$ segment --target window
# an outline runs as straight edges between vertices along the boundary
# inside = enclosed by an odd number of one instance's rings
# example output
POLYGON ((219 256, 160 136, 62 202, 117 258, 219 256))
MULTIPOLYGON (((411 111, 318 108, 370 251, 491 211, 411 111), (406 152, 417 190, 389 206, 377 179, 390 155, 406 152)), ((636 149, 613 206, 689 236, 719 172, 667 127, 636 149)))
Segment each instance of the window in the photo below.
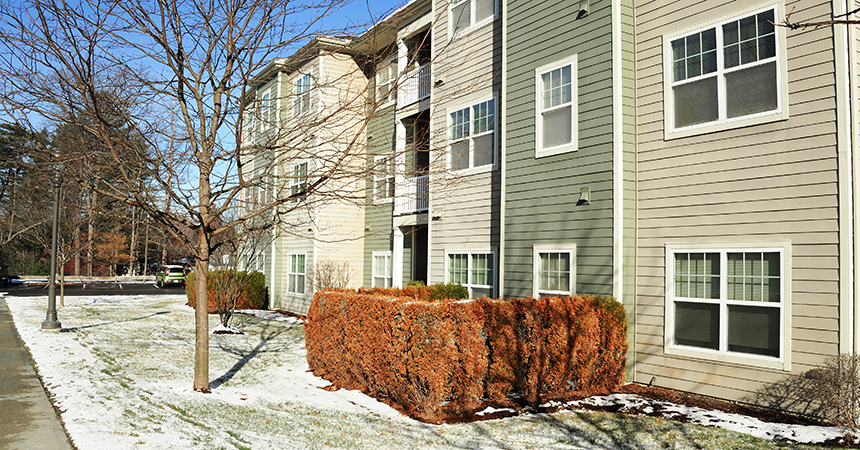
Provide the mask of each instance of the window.
POLYGON ((775 360, 782 359, 785 354, 785 288, 786 246, 771 248, 708 249, 667 249, 670 265, 667 269, 668 294, 667 327, 667 343, 670 348, 688 349, 720 355, 734 355, 775 360))
POLYGON ((261 106, 262 122, 264 127, 270 123, 271 107, 270 92, 266 92, 262 97, 261 106))
POLYGON ((311 78, 310 74, 307 74, 300 77, 296 82, 296 94, 294 106, 294 116, 298 117, 309 112, 310 110, 310 100, 311 78))
POLYGON ((294 165, 291 172, 290 183, 290 195, 293 200, 297 200, 300 193, 301 193, 307 189, 308 169, 308 162, 304 162, 299 164, 294 165))
POLYGON ((575 276, 574 265, 575 251, 571 250, 536 249, 534 261, 534 297, 568 296, 575 294, 575 276))
POLYGON ((536 132, 535 136, 537 157, 550 155, 575 150, 577 146, 577 73, 576 57, 560 64, 556 63, 538 68, 536 72, 536 132))
POLYGON ((392 271, 392 255, 389 253, 378 253, 374 252, 372 256, 373 258, 373 264, 372 268, 373 272, 373 279, 372 281, 373 287, 392 287, 393 282, 392 271))
POLYGON ((300 294, 305 294, 305 254, 291 254, 287 257, 289 258, 288 277, 288 286, 287 290, 289 293, 300 294))
POLYGON ((461 170, 494 164, 495 146, 495 103, 494 98, 481 103, 459 110, 450 113, 450 168, 454 170, 461 170))
POLYGON ((485 296, 493 298, 494 294, 493 290, 494 282, 494 257, 493 253, 449 253, 447 264, 447 282, 452 283, 459 283, 468 288, 469 292, 470 298, 477 298, 485 296))
POLYGON ((700 130, 711 131, 714 125, 741 126, 751 123, 748 119, 759 117, 758 121, 781 119, 782 97, 786 93, 785 77, 782 73, 782 32, 774 26, 775 17, 781 17, 774 6, 765 10, 723 22, 711 27, 677 37, 668 38, 666 48, 667 77, 666 104, 667 136, 676 131, 700 130))
POLYGON ((451 33, 451 37, 462 31, 487 19, 494 16, 495 12, 495 0, 452 0, 450 5, 449 14, 449 18, 451 33))
POLYGON ((376 79, 376 98, 379 104, 384 104, 396 99, 396 83, 398 75, 397 57, 395 56, 383 63, 377 68, 376 79))
POLYGON ((392 201, 395 194, 395 169, 394 158, 391 156, 376 156, 374 159, 374 199, 378 202, 392 201))

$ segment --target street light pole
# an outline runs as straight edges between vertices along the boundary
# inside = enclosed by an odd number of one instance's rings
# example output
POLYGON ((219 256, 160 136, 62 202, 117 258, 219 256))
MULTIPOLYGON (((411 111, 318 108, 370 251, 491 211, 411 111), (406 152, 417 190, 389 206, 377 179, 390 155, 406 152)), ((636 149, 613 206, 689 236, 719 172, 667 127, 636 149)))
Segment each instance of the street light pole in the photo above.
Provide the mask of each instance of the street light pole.
MULTIPOLYGON (((50 280, 48 296, 48 308, 45 321, 41 324, 41 329, 45 331, 60 331, 62 326, 57 317, 56 304, 56 283, 57 261, 58 233, 60 192, 62 181, 62 175, 55 165, 53 175, 54 198, 53 207, 52 235, 50 270, 50 280)), ((54 154, 55 162, 59 159, 59 154, 54 154)))

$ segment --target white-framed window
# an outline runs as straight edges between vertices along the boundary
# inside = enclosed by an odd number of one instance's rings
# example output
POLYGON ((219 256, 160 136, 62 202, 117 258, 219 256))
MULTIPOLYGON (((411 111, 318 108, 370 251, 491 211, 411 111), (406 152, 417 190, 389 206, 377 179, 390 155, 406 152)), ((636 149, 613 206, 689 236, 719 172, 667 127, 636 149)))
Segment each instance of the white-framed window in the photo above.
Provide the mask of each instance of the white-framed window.
POLYGON ((395 165, 394 156, 378 156, 374 157, 374 200, 379 203, 388 202, 393 201, 395 194, 395 165))
POLYGON ((309 112, 310 111, 311 97, 311 74, 306 74, 296 79, 296 84, 294 104, 294 116, 298 117, 309 112))
POLYGON ((373 287, 392 287, 393 283, 392 266, 392 254, 389 252, 373 252, 372 257, 373 258, 372 265, 372 283, 373 287))
POLYGON ((264 128, 270 124, 270 120, 272 113, 271 96, 271 92, 265 92, 262 97, 261 102, 261 121, 264 128))
POLYGON ((495 99, 490 99, 456 111, 449 112, 449 167, 453 170, 462 170, 493 165, 495 161, 496 133, 496 120, 495 99))
POLYGON ((533 297, 571 296, 575 294, 576 253, 574 244, 549 246, 537 245, 533 246, 533 297))
POLYGON ((493 252, 471 252, 467 253, 447 253, 447 264, 446 283, 459 283, 469 289, 470 298, 477 298, 485 296, 494 298, 494 288, 495 260, 493 252))
POLYGON ((666 246, 667 261, 666 344, 667 352, 740 362, 767 363, 787 370, 788 312, 790 243, 768 246, 745 246, 731 247, 705 246, 666 246))
POLYGON ((377 66, 376 75, 376 100, 381 105, 386 104, 392 101, 396 100, 396 84, 398 77, 398 67, 397 56, 395 55, 377 66))
POLYGON ((449 20, 451 36, 455 36, 459 33, 494 17, 496 6, 496 0, 451 0, 449 8, 449 20))
POLYGON ((546 156, 576 150, 578 146, 578 92, 577 69, 577 55, 570 58, 537 68, 535 72, 536 96, 536 127, 535 131, 536 157, 546 156))
POLYGON ((305 294, 306 265, 306 254, 297 253, 297 254, 288 254, 288 281, 287 292, 295 294, 305 294))
POLYGON ((289 192, 294 201, 298 199, 298 195, 307 188, 308 172, 308 162, 302 162, 292 166, 289 182, 289 192))
POLYGON ((767 6, 708 26, 665 38, 664 43, 666 138, 671 138, 743 126, 787 118, 787 80, 785 64, 785 31, 772 23, 782 16, 780 6, 767 6))

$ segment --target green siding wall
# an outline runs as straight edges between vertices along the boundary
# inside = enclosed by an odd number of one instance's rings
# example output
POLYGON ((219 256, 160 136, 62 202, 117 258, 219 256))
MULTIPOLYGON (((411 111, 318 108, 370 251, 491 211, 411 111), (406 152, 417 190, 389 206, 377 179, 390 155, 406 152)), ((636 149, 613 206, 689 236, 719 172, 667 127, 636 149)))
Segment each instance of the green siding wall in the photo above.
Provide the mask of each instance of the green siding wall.
POLYGON ((577 245, 576 293, 611 294, 613 277, 613 170, 611 6, 609 2, 592 2, 590 15, 576 20, 579 2, 554 1, 538 4, 521 0, 508 1, 507 74, 507 111, 505 235, 505 297, 533 295, 533 245, 572 243, 577 245), (578 151, 535 159, 535 68, 566 59, 575 54, 578 66, 578 151), (591 205, 577 205, 581 188, 591 188, 591 205))

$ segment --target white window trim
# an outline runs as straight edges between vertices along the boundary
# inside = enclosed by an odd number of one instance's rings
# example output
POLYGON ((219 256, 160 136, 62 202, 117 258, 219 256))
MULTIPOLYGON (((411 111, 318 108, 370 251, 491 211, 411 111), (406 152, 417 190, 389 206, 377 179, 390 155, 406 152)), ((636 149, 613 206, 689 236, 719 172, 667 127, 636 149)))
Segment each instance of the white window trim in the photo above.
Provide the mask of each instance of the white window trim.
POLYGON ((717 51, 718 55, 718 101, 720 101, 720 119, 714 122, 693 125, 677 129, 674 128, 674 106, 671 52, 671 42, 681 37, 713 28, 719 28, 722 24, 771 9, 775 10, 774 17, 778 19, 784 16, 784 4, 763 3, 738 10, 706 24, 700 24, 663 37, 663 63, 664 139, 668 140, 745 127, 760 124, 785 120, 789 118, 786 27, 775 26, 777 53, 775 61, 777 65, 777 106, 775 110, 729 119, 724 117, 725 86, 723 80, 723 58, 721 46, 722 38, 718 37, 717 51))
POLYGON ((488 172, 496 169, 499 161, 499 137, 498 133, 499 127, 499 103, 496 95, 486 97, 468 103, 458 107, 446 109, 445 114, 447 125, 446 137, 447 141, 447 167, 449 171, 457 176, 468 175, 478 173, 488 172), (479 166, 472 166, 474 159, 474 138, 490 134, 490 131, 475 135, 472 130, 474 125, 472 113, 472 108, 477 105, 493 100, 494 113, 493 111, 493 160, 492 164, 486 164, 479 166), (450 131, 452 126, 450 114, 465 109, 470 110, 469 125, 469 133, 468 137, 452 141, 450 135, 450 131), (455 169, 452 166, 452 159, 451 145, 455 142, 459 142, 465 140, 469 140, 469 168, 455 169))
POLYGON ((550 156, 579 150, 578 149, 578 142, 579 138, 578 129, 578 55, 575 54, 562 60, 559 60, 535 69, 535 158, 550 156), (566 66, 571 66, 571 105, 572 109, 571 118, 572 122, 571 127, 571 143, 548 148, 542 148, 543 122, 541 119, 542 105, 542 97, 543 93, 541 76, 546 73, 566 66))
POLYGON ((452 255, 467 255, 467 283, 461 283, 461 285, 467 288, 470 298, 474 298, 473 292, 473 288, 486 289, 490 289, 490 298, 497 298, 496 287, 496 279, 498 272, 498 259, 494 250, 482 250, 462 249, 460 250, 445 250, 445 282, 448 283, 452 282, 449 276, 449 257, 452 255), (472 259, 473 255, 491 255, 493 260, 492 284, 488 285, 472 284, 472 259))
POLYGON ((289 295, 298 296, 305 296, 308 290, 307 275, 308 259, 306 253, 302 252, 297 253, 287 253, 287 277, 286 290, 289 295), (290 291, 290 277, 300 275, 304 277, 303 292, 290 291), (304 263, 305 270, 303 273, 295 272, 291 272, 292 260, 292 256, 303 256, 305 264, 304 263))
POLYGON ((388 251, 386 252, 372 252, 371 269, 371 286, 376 288, 376 278, 382 278, 389 279, 389 286, 393 286, 393 275, 394 271, 393 264, 393 257, 392 252, 388 251), (390 266, 390 276, 378 276, 375 270, 378 267, 375 264, 377 257, 382 257, 386 258, 387 262, 390 266))
POLYGON ((269 128, 271 124, 270 119, 272 115, 272 90, 270 89, 263 93, 261 100, 261 107, 262 111, 260 121, 261 126, 261 130, 265 131, 269 128))
POLYGON ((395 172, 395 167, 396 167, 393 155, 380 155, 374 157, 373 195, 373 200, 374 204, 379 204, 392 203, 396 194, 396 190, 394 195, 381 197, 378 194, 378 182, 386 179, 386 187, 389 182, 394 183, 396 179, 395 172), (382 164, 391 164, 391 173, 383 172, 389 170, 382 164))
POLYGON ((313 102, 311 97, 311 93, 313 90, 313 76, 309 73, 299 73, 297 77, 292 81, 291 86, 294 92, 293 113, 294 118, 300 118, 310 113, 313 108, 313 102), (309 81, 308 89, 301 93, 298 92, 299 83, 307 77, 309 81), (304 107, 303 102, 306 97, 307 99, 307 108, 304 107))
POLYGON ((399 66, 398 56, 396 53, 385 60, 381 65, 377 67, 375 76, 374 95, 375 102, 380 102, 379 93, 379 76, 383 66, 386 71, 388 71, 392 63, 397 64, 397 68, 393 76, 389 71, 388 73, 389 81, 385 83, 389 85, 388 97, 381 103, 379 103, 379 108, 388 107, 396 101, 397 94, 396 90, 398 85, 398 81, 400 77, 401 69, 399 66))
MULTIPOLYGON (((792 293, 791 282, 791 243, 787 241, 778 241, 774 242, 762 242, 719 244, 665 244, 665 271, 664 328, 664 353, 668 355, 680 356, 753 366, 786 371, 791 371, 791 297, 792 293), (697 252, 780 252, 782 256, 781 281, 781 335, 780 357, 776 358, 766 356, 682 346, 673 344, 674 330, 674 253, 695 253, 697 252)), ((727 325, 726 314, 726 289, 721 289, 721 297, 718 301, 721 305, 721 342, 728 338, 724 330, 727 325)), ((721 270, 720 279, 725 279, 721 270)))
MULTIPOLYGON (((311 170, 309 161, 305 160, 303 161, 299 161, 291 165, 289 173, 288 193, 289 197, 293 195, 293 187, 299 186, 299 190, 302 183, 306 183, 310 175, 311 170), (303 164, 307 166, 306 174, 307 173, 305 181, 297 181, 295 178, 295 169, 303 164)), ((291 200, 296 202, 299 198, 297 197, 291 200)))
POLYGON ((452 1, 448 0, 448 35, 451 40, 458 37, 467 35, 487 24, 492 22, 498 17, 499 11, 499 0, 493 0, 493 6, 494 10, 493 14, 477 22, 473 22, 476 15, 476 0, 462 0, 470 2, 470 24, 455 34, 453 28, 454 20, 453 11, 454 5, 452 1))
POLYGON ((545 293, 551 295, 565 296, 569 295, 571 296, 576 295, 577 250, 576 243, 561 243, 559 244, 539 244, 533 245, 533 288, 532 297, 539 298, 541 293, 545 293), (558 291, 543 291, 539 289, 540 277, 539 273, 540 269, 540 253, 566 253, 570 254, 570 275, 569 284, 571 288, 570 292, 558 291))

